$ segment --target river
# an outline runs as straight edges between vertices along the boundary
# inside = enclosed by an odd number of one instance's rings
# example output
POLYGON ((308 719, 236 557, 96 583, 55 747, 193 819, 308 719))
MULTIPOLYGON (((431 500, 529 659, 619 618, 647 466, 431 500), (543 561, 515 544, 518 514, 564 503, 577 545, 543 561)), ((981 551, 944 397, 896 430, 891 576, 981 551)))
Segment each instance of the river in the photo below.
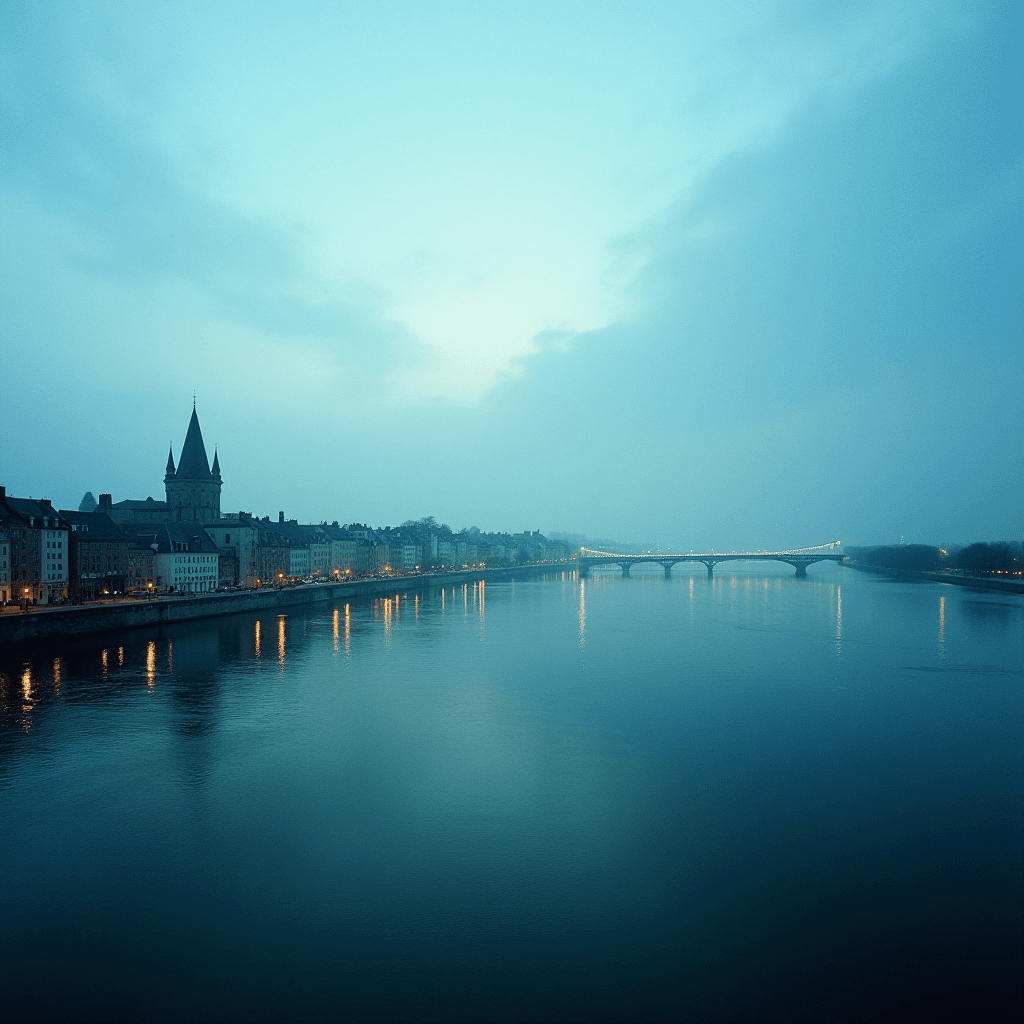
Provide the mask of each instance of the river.
POLYGON ((925 582, 888 580, 825 563, 798 580, 788 565, 693 570, 571 575, 406 593, 272 615, 246 615, 0 652, 0 972, 7 1018, 132 1019, 741 1020, 935 1019, 951 1011, 982 1020, 1020 1012, 1024 953, 1024 599, 925 582))

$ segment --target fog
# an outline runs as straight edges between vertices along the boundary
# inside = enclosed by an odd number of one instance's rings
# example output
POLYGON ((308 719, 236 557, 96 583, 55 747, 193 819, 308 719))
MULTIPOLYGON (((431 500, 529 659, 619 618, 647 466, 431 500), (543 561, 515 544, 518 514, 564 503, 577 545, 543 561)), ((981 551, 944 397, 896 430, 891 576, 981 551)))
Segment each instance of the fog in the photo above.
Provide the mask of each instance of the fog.
POLYGON ((208 449, 217 446, 224 480, 221 508, 297 518, 395 524, 429 514, 457 528, 556 531, 718 550, 822 543, 960 542, 1024 537, 1020 444, 1024 436, 1022 312, 1024 153, 1020 5, 936 4, 710 6, 703 12, 662 5, 417 5, 231 5, 6 3, 0 13, 0 247, 2 308, 0 484, 74 509, 85 490, 126 498, 161 497, 168 442, 180 451, 194 395, 208 449))

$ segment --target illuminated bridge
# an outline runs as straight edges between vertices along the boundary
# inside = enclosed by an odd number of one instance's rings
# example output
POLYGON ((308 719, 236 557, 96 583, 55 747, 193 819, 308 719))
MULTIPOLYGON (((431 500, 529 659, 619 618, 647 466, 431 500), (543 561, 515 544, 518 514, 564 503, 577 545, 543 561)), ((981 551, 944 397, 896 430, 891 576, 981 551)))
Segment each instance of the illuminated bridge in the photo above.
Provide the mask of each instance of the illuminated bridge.
POLYGON ((708 575, 712 577, 714 564, 725 561, 773 561, 789 563, 795 567, 797 576, 805 576, 807 567, 815 562, 824 561, 842 562, 844 558, 841 541, 814 546, 780 551, 732 552, 719 552, 695 553, 649 552, 645 554, 619 554, 593 550, 581 547, 577 555, 579 575, 588 576, 591 568, 597 565, 616 564, 620 566, 623 576, 629 576, 631 566, 642 563, 657 563, 663 565, 666 577, 670 575, 673 565, 679 562, 702 562, 707 567, 708 575))

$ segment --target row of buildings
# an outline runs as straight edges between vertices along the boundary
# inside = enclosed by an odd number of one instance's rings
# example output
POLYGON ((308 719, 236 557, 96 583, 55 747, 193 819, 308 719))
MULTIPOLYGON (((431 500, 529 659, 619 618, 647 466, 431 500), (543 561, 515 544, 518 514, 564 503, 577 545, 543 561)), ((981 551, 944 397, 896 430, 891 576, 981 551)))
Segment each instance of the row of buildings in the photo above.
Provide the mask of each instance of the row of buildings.
POLYGON ((302 579, 327 579, 441 567, 542 561, 569 557, 568 546, 531 530, 517 534, 484 534, 473 528, 456 533, 429 518, 395 527, 372 528, 359 522, 341 526, 337 521, 303 525, 279 512, 275 520, 245 512, 220 512, 222 482, 218 453, 210 466, 195 407, 177 465, 170 451, 164 475, 165 499, 124 500, 114 503, 110 494, 86 495, 78 510, 54 509, 50 500, 10 497, 0 485, 0 603, 43 604, 65 601, 86 601, 128 593, 204 593, 227 587, 281 585, 302 579))

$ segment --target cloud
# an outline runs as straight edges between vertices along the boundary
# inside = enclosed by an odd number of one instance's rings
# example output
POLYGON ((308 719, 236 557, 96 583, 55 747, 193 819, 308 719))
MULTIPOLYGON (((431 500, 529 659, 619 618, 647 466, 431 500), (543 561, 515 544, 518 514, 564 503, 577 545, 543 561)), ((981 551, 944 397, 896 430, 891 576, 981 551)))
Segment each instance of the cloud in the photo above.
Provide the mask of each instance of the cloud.
POLYGON ((999 533, 1015 514, 1006 471, 1020 427, 1018 406, 997 396, 1019 387, 1020 131, 1012 110, 1012 37, 998 17, 957 21, 958 6, 819 8, 743 5, 696 24, 691 13, 589 24, 581 37, 552 24, 535 52, 528 18, 511 41, 460 21, 458 39, 434 40, 429 16, 379 32, 347 32, 344 62, 334 52, 337 24, 314 40, 308 23, 261 16, 256 26, 189 24, 164 38, 170 22, 103 44, 117 6, 93 23, 33 16, 3 36, 4 203, 3 301, 11 345, 0 387, 49 397, 39 422, 14 422, 3 458, 26 478, 65 444, 61 416, 76 424, 76 445, 57 475, 76 480, 116 449, 122 482, 100 485, 95 470, 73 488, 148 494, 194 385, 216 396, 216 417, 200 408, 211 440, 220 440, 231 505, 275 512, 283 498, 299 517, 395 521, 431 512, 448 521, 555 528, 716 544, 796 543, 846 533, 886 540, 908 523, 939 532, 952 499, 962 520, 999 533), (168 62, 151 75, 133 45, 168 62), (134 416, 128 433, 106 411, 114 409, 134 416))
POLYGON ((46 17, 7 36, 6 71, 0 90, 0 151, 8 201, 48 222, 59 221, 65 228, 61 240, 69 275, 76 273, 113 283, 134 302, 147 293, 158 308, 160 291, 171 283, 180 298, 189 294, 211 320, 251 330, 264 343, 287 345, 297 340, 320 349, 323 359, 359 376, 362 386, 377 391, 388 385, 394 367, 429 362, 429 351, 400 324, 381 314, 381 296, 365 285, 338 285, 311 272, 306 265, 305 239, 260 219, 247 217, 180 180, 169 161, 141 128, 108 109, 89 88, 79 56, 65 45, 61 34, 46 17))

